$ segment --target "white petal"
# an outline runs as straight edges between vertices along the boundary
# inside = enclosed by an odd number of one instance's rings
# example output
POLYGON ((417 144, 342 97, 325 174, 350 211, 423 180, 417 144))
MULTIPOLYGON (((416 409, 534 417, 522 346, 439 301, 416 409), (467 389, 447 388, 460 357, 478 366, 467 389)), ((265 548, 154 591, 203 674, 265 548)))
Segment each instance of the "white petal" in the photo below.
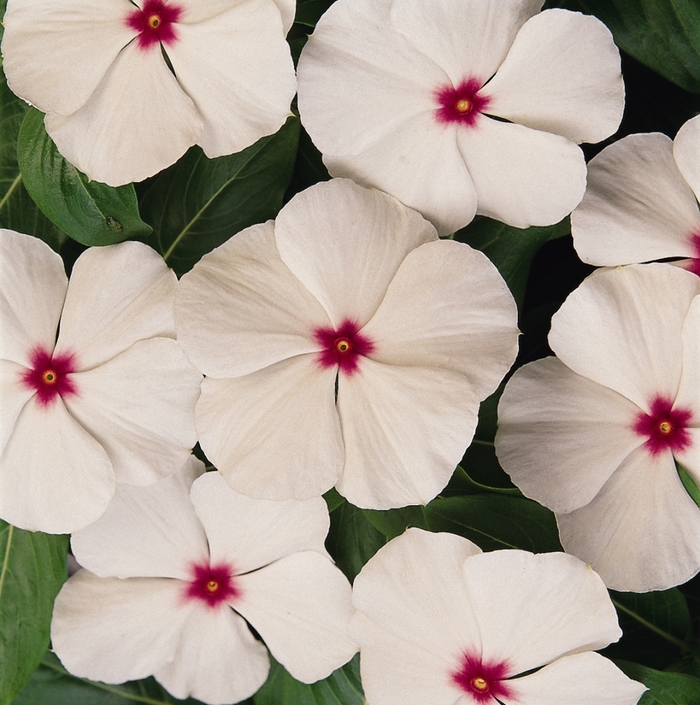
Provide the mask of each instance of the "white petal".
POLYGON ((517 353, 517 308, 508 287, 497 270, 486 256, 466 245, 452 241, 441 241, 426 244, 409 253, 391 282, 379 309, 362 331, 376 344, 370 358, 382 363, 451 369, 464 374, 483 399, 494 391, 514 361, 517 353))
POLYGON ((208 559, 207 537, 189 499, 191 483, 205 470, 202 462, 191 456, 179 471, 148 487, 136 487, 120 484, 105 513, 94 523, 71 536, 72 551, 81 566, 101 577, 129 578, 134 577, 165 577, 191 580, 190 563, 208 559))
POLYGON ((197 441, 194 425, 194 411, 199 392, 201 377, 189 363, 175 341, 167 338, 154 338, 136 343, 125 352, 110 361, 91 370, 73 375, 80 394, 66 399, 66 406, 75 417, 104 447, 113 465, 117 481, 146 486, 172 473, 182 466, 197 441))
POLYGON ((202 385, 202 394, 196 408, 196 424, 202 449, 234 489, 249 496, 274 500, 297 499, 301 500, 319 496, 333 486, 341 470, 343 461, 343 443, 334 398, 335 368, 320 369, 312 355, 301 355, 237 379, 225 380, 206 378, 202 385))
POLYGON ((696 485, 700 486, 700 425, 697 420, 697 416, 695 422, 699 427, 689 428, 686 430, 690 440, 690 444, 684 451, 675 451, 674 456, 678 463, 690 474, 696 485))
POLYGON ((287 556, 257 571, 236 577, 243 594, 235 600, 235 607, 262 637, 272 654, 297 680, 310 683, 326 677, 349 660, 358 649, 346 636, 346 628, 352 614, 351 589, 347 579, 329 559, 315 552, 305 551, 287 556))
POLYGON ((205 529, 212 563, 228 562, 233 564, 236 573, 245 573, 262 567, 291 553, 309 550, 325 553, 324 543, 330 523, 327 505, 322 498, 318 497, 301 502, 293 500, 275 501, 253 499, 240 494, 228 486, 220 473, 207 473, 193 484, 191 494, 192 504, 205 529))
POLYGON ((554 356, 525 365, 517 370, 506 386, 498 406, 499 428, 495 439, 496 451, 500 463, 523 493, 557 512, 569 512, 589 503, 627 456, 646 439, 631 430, 640 408, 621 395, 571 371, 554 356))
POLYGON ((680 173, 673 158, 671 141, 665 134, 648 134, 630 135, 610 145, 589 162, 587 190, 581 203, 571 215, 571 228, 577 253, 586 262, 600 266, 612 266, 677 256, 690 257, 696 254, 688 235, 700 227, 700 212, 694 195, 680 173))
POLYGON ((228 11, 197 24, 178 23, 178 41, 171 43, 166 49, 179 84, 192 100, 204 122, 204 130, 196 140, 210 158, 241 151, 262 137, 276 132, 291 114, 290 103, 296 91, 296 80, 289 47, 285 40, 278 7, 269 0, 250 0, 231 4, 228 11))
POLYGON ((621 121, 624 104, 624 87, 620 70, 620 55, 610 32, 601 21, 594 17, 560 9, 550 9, 530 19, 523 25, 498 72, 484 90, 491 99, 486 112, 535 129, 562 135, 574 142, 599 142, 615 132, 621 121))
POLYGON ((155 678, 177 699, 192 697, 212 705, 222 705, 241 701, 253 695, 266 680, 269 669, 269 658, 266 649, 251 633, 245 621, 226 606, 215 610, 199 604, 189 615, 182 629, 174 658, 154 671, 155 678))
POLYGON ((92 179, 116 186, 145 179, 175 162, 201 135, 203 124, 190 98, 184 93, 166 64, 158 46, 142 52, 137 42, 132 42, 118 56, 88 101, 76 112, 65 117, 54 113, 47 114, 45 121, 46 130, 63 156, 92 179))
POLYGON ((23 383, 23 374, 28 370, 20 364, 6 360, 0 359, 0 418, 0 458, 13 431, 17 420, 24 406, 35 395, 35 390, 23 383))
MULTIPOLYGON (((355 579, 353 586, 353 605, 379 628, 452 667, 456 667, 463 650, 481 650, 481 638, 470 598, 464 586, 463 569, 466 558, 482 553, 480 549, 468 539, 447 533, 437 534, 410 527, 405 533, 386 544, 367 563, 355 579)), ((363 653, 365 646, 374 647, 377 636, 376 631, 363 621, 352 623, 351 637, 357 640, 363 653)))
POLYGON ((665 589, 684 583, 700 570, 700 510, 687 493, 680 481, 670 452, 664 452, 655 458, 641 447, 632 454, 611 478, 594 500, 586 506, 569 514, 557 516, 562 544, 567 551, 590 563, 611 589, 640 592, 665 589))
POLYGON ((118 683, 147 677, 173 659, 182 628, 191 608, 181 603, 182 582, 170 579, 140 578, 121 580, 114 578, 99 578, 84 570, 80 570, 65 583, 56 599, 51 628, 52 646, 66 669, 74 676, 111 683, 118 683))
MULTIPOLYGON (((229 10, 234 6, 242 4, 247 0, 210 0, 206 3, 202 3, 197 0, 178 0, 178 5, 182 7, 184 11, 179 20, 180 25, 200 23, 219 15, 229 10)), ((273 0, 282 17, 285 35, 293 23, 296 7, 296 0, 273 0)))
POLYGON ((594 272, 568 298, 552 319, 549 343, 552 349, 565 364, 574 371, 625 396, 645 411, 649 411, 651 402, 658 396, 674 399, 678 391, 682 362, 682 326, 692 300, 700 291, 700 278, 682 269, 665 264, 647 264, 594 272))
POLYGON ((77 353, 79 370, 90 369, 111 359, 144 338, 159 337, 174 338, 173 303, 177 279, 173 271, 168 268, 161 256, 151 248, 139 242, 126 242, 114 246, 90 248, 76 260, 72 272, 61 322, 60 334, 55 353, 68 352, 77 353))
POLYGON ((348 180, 336 179, 319 183, 294 197, 280 212, 275 223, 275 236, 282 260, 324 307, 333 325, 337 326, 348 319, 362 327, 375 312, 386 292, 387 287, 407 254, 419 245, 438 238, 434 228, 419 215, 384 193, 363 188, 348 180))
POLYGON ((527 20, 541 9, 544 0, 513 0, 506 2, 499 0, 434 0, 429 3, 416 4, 410 0, 394 0, 391 9, 391 21, 393 28, 405 37, 407 41, 419 51, 433 60, 446 71, 452 83, 456 85, 469 78, 477 78, 482 85, 491 77, 504 59, 519 30, 527 20))
POLYGON ((87 101, 123 47, 127 45, 136 34, 124 21, 135 7, 127 0, 65 0, 60 3, 53 3, 42 0, 24 0, 11 3, 3 19, 4 33, 2 45, 3 69, 7 76, 9 88, 44 112, 52 112, 67 115, 73 113, 87 101))
POLYGON ((679 391, 675 401, 675 406, 689 408, 695 412, 695 418, 690 422, 694 426, 700 427, 700 294, 693 299, 683 324, 682 334, 683 338, 683 356, 682 373, 679 391))
POLYGON ((458 130, 457 134, 459 147, 477 191, 477 212, 519 228, 554 224, 570 213, 583 197, 586 181, 586 169, 583 153, 575 144, 563 137, 513 124, 482 117, 473 128, 458 130))
POLYGON ((700 150, 700 118, 696 116, 684 124, 679 130, 675 138, 673 146, 673 155, 681 173, 692 189, 696 197, 700 201, 700 169, 698 165, 698 157, 700 150))
POLYGON ((329 325, 329 320, 321 306, 281 260, 275 243, 273 221, 244 230, 202 258, 179 282, 175 307, 178 340, 194 365, 206 375, 221 377, 241 376, 294 356, 319 350, 319 346, 313 338, 312 330, 329 325))
POLYGON ((579 705, 584 702, 588 705, 634 705, 646 689, 644 685, 630 679, 612 662, 596 653, 581 653, 564 657, 534 673, 524 677, 508 681, 508 687, 514 691, 513 698, 502 698, 507 705, 579 705))
POLYGON ((375 509, 386 509, 415 504, 426 504, 444 488, 472 438, 477 422, 479 398, 467 377, 450 370, 382 364, 362 357, 358 373, 351 376, 341 374, 338 383, 338 408, 346 451, 345 467, 336 487, 340 493, 356 506, 375 509))
POLYGON ((11 360, 26 367, 30 365, 31 352, 37 345, 50 353, 54 348, 56 332, 68 283, 61 258, 46 244, 37 238, 0 228, 0 359, 11 360))
POLYGON ((69 414, 60 398, 56 398, 48 407, 40 407, 35 398, 26 403, 18 418, 11 436, 0 459, 0 517, 12 524, 27 530, 54 533, 68 533, 82 528, 96 519, 104 512, 114 492, 115 487, 114 472, 103 447, 69 414))
POLYGON ((618 625, 617 615, 604 584, 598 575, 580 560, 563 553, 534 554, 517 550, 501 550, 474 556, 464 562, 464 579, 481 634, 484 660, 507 661, 509 674, 515 675, 545 664, 562 655, 599 649, 620 638, 622 633, 618 625))

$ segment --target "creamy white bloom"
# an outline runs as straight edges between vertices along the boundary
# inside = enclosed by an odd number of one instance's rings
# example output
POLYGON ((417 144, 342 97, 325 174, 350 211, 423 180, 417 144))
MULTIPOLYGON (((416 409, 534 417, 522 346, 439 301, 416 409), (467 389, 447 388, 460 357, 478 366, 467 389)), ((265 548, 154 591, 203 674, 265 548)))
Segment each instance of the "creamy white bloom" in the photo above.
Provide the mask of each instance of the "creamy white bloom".
POLYGON ((552 509, 556 514, 562 543, 567 551, 592 564, 610 588, 627 591, 661 590, 686 582, 700 570, 700 510, 683 486, 675 461, 700 485, 700 278, 683 269, 662 263, 597 270, 572 293, 552 320, 549 343, 556 355, 519 368, 507 385, 499 405, 499 429, 495 439, 499 461, 524 494, 552 509))
POLYGON ((296 91, 294 68, 285 35, 293 20, 296 0, 217 0, 210 2, 188 0, 9 0, 4 20, 3 67, 10 87, 16 94, 46 113, 45 128, 65 158, 93 179, 115 186, 144 179, 173 163, 193 144, 199 144, 209 158, 237 152, 279 129, 290 114, 290 103, 296 91))
POLYGON ((474 434, 480 401, 495 390, 517 353, 517 312, 513 298, 497 270, 483 254, 457 241, 438 241, 435 229, 414 211, 382 192, 362 188, 349 180, 337 179, 314 186, 292 198, 275 220, 246 229, 203 258, 179 283, 175 306, 178 340, 194 365, 206 375, 196 411, 196 424, 202 449, 236 490, 252 496, 276 499, 314 497, 334 486, 355 505, 379 509, 428 502, 445 486, 474 434))
POLYGON ((491 705, 497 701, 506 705, 539 705, 546 702, 561 705, 635 705, 646 687, 629 679, 612 663, 594 652, 621 637, 614 607, 598 574, 579 560, 562 552, 536 555, 520 550, 502 550, 485 553, 467 539, 450 534, 410 529, 379 550, 356 577, 353 587, 353 603, 357 609, 348 632, 360 644, 361 674, 368 705, 491 705))
POLYGON ((571 215, 571 225, 575 248, 583 261, 599 266, 615 266, 668 258, 684 258, 677 263, 700 276, 700 170, 698 166, 700 151, 700 115, 686 122, 680 129, 673 142, 665 135, 658 133, 629 135, 607 147, 588 164, 588 188, 582 202, 571 215))
POLYGON ((345 176, 391 193, 432 221, 442 235, 467 225, 477 212, 517 227, 557 223, 579 203, 585 190, 586 165, 578 143, 600 141, 616 131, 622 116, 624 93, 618 51, 607 28, 596 18, 555 8, 539 13, 544 0, 337 0, 322 17, 304 49, 298 65, 299 107, 302 121, 333 176, 345 176))
POLYGON ((193 697, 212 705, 237 702, 251 696, 265 682, 270 665, 267 650, 245 623, 252 625, 277 660, 297 679, 307 683, 323 678, 350 659, 357 649, 345 634, 352 613, 350 584, 324 551, 324 541, 330 524, 324 499, 278 502, 250 499, 233 491, 218 473, 203 473, 203 464, 192 456, 179 472, 149 487, 120 486, 109 508, 98 521, 72 536, 73 553, 84 568, 68 580, 56 599, 51 629, 52 645, 65 667, 75 675, 114 684, 152 675, 177 698, 193 697))
POLYGON ((194 410, 202 377, 192 368, 174 339, 173 306, 176 276, 154 250, 136 241, 87 250, 75 262, 69 283, 60 257, 39 239, 7 230, 0 230, 0 391, 2 400, 0 422, 0 518, 24 529, 66 534, 87 525, 103 513, 115 490, 115 483, 150 484, 180 468, 195 443, 194 410))

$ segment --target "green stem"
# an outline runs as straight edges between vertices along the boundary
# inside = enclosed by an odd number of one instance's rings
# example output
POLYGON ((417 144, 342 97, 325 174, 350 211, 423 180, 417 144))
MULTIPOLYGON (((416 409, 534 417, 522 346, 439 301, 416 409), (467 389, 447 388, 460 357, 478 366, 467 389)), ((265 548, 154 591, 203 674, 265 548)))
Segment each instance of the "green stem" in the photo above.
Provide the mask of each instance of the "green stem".
POLYGON ((693 646, 687 642, 677 638, 648 621, 633 611, 629 609, 617 601, 612 599, 613 604, 615 605, 617 609, 629 615, 638 621, 640 624, 686 652, 693 652, 693 646))
POLYGON ((4 207, 9 200, 12 194, 17 187, 21 183, 22 177, 20 172, 14 180, 6 193, 0 201, 0 211, 4 207))
POLYGON ((2 594, 5 577, 9 563, 9 559, 11 547, 13 536, 14 526, 8 523, 8 534, 5 554, 3 562, 2 569, 0 573, 0 597, 2 594))

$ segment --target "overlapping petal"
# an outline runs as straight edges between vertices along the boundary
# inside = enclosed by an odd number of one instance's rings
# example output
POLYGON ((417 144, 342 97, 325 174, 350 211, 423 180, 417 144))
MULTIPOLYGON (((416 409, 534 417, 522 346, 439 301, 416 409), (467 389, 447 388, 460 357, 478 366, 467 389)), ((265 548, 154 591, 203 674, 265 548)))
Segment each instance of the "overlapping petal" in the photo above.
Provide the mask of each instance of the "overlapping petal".
POLYGON ((697 157, 700 146, 700 119, 696 116, 685 123, 679 130, 674 140, 673 151, 674 158, 682 175, 693 191, 697 199, 700 200, 700 170, 697 157))
POLYGON ((35 393, 35 390, 22 383, 22 379, 27 370, 24 366, 8 360, 0 359, 0 398, 2 402, 0 406, 0 458, 1 458, 7 442, 11 436, 18 418, 23 408, 35 393))
POLYGON ((675 400, 675 406, 682 408, 688 408, 692 410, 694 415, 690 422, 692 427, 700 427, 700 294, 693 299, 683 323, 682 336, 683 350, 681 379, 678 393, 675 400))

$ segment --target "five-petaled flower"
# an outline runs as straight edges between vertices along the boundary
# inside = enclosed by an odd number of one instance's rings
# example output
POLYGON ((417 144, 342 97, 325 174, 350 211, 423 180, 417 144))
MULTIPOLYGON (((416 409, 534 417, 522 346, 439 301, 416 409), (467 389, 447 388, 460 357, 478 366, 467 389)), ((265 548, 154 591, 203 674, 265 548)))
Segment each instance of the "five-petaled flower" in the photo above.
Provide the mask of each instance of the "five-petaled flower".
POLYGON ((295 0, 226 0, 214 3, 191 0, 44 0, 9 0, 4 20, 3 67, 10 87, 16 94, 46 113, 45 126, 63 156, 93 179, 115 186, 144 179, 173 163, 193 144, 200 145, 207 156, 214 157, 237 152, 279 129, 290 114, 290 104, 296 89, 294 69, 285 35, 293 20, 295 0))
POLYGON ((386 191, 425 215, 443 235, 467 225, 477 212, 517 227, 554 224, 570 213, 583 197, 587 170, 579 142, 599 142, 613 133, 621 120, 624 100, 619 53, 607 28, 596 18, 558 9, 541 12, 542 0, 337 0, 321 19, 302 52, 298 67, 300 115, 332 176, 344 176, 386 191))
POLYGON ((700 571, 700 509, 686 490, 676 467, 676 461, 698 485, 700 480, 700 279, 686 270, 666 264, 648 264, 598 270, 573 292, 552 320, 549 344, 557 356, 538 360, 519 369, 509 381, 500 402, 496 450, 501 464, 524 493, 556 512, 562 544, 567 551, 591 563, 611 588, 628 591, 660 590, 683 583, 700 571))
POLYGON ((245 621, 255 629, 276 659, 297 679, 307 683, 326 677, 352 657, 357 648, 345 634, 352 612, 350 586, 344 575, 332 564, 323 546, 330 522, 324 499, 278 502, 250 499, 233 491, 218 473, 203 473, 203 464, 192 456, 178 472, 149 487, 120 486, 109 508, 96 523, 72 535, 72 549, 82 568, 63 587, 56 600, 51 630, 53 648, 67 669, 76 675, 115 684, 152 675, 177 698, 193 697, 212 705, 237 702, 251 696, 264 683, 270 666, 266 648, 252 633, 245 621))
POLYGON ((271 499, 317 497, 334 486, 355 505, 379 509, 428 502, 446 485, 475 431, 479 402, 493 392, 516 357, 518 336, 515 303, 499 272, 483 254, 457 241, 439 241, 433 226, 392 197, 340 178, 313 186, 291 199, 275 220, 246 229, 206 256, 179 282, 175 308, 177 339, 194 365, 206 375, 196 411, 196 426, 203 451, 238 492, 271 499))

